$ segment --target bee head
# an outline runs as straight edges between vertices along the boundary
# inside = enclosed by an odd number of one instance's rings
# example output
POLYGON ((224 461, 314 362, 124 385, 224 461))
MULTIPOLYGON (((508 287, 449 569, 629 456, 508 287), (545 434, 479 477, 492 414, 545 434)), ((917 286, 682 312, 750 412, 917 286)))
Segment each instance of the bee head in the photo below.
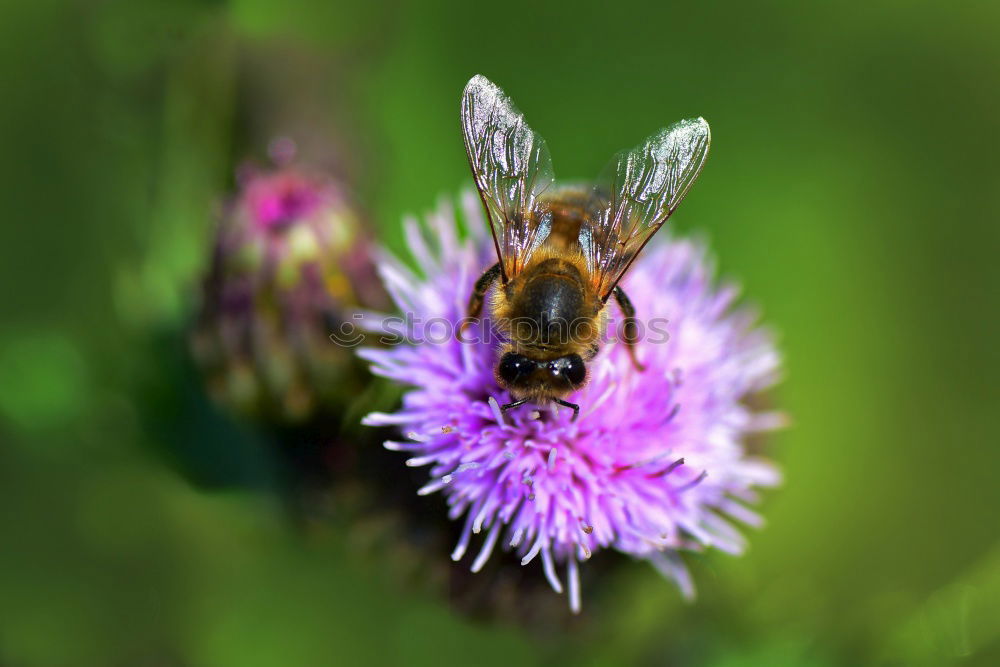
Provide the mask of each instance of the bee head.
POLYGON ((556 389, 575 389, 583 385, 587 374, 584 360, 577 354, 572 354, 547 361, 536 361, 515 352, 507 352, 501 358, 496 370, 498 379, 508 388, 519 389, 528 389, 532 387, 547 386, 556 389))

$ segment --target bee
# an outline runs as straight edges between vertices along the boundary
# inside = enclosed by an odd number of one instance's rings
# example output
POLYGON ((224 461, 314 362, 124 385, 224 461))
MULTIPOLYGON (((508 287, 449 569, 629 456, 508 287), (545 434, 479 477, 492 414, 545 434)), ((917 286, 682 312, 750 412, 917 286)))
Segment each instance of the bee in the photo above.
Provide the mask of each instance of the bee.
POLYGON ((503 412, 529 402, 552 402, 573 409, 575 421, 581 407, 564 399, 587 383, 587 363, 597 355, 607 321, 606 306, 613 297, 623 315, 622 339, 638 372, 644 370, 636 354, 639 333, 635 309, 619 283, 643 248, 679 205, 703 167, 710 145, 710 128, 703 118, 684 120, 658 131, 634 149, 616 154, 592 188, 555 187, 550 153, 543 139, 526 124, 523 116, 500 88, 479 74, 465 86, 461 106, 461 120, 468 161, 490 225, 498 261, 478 278, 468 303, 466 324, 479 316, 489 291, 496 285, 490 304, 492 320, 504 340, 494 372, 499 385, 507 390, 514 400, 502 406, 503 412))

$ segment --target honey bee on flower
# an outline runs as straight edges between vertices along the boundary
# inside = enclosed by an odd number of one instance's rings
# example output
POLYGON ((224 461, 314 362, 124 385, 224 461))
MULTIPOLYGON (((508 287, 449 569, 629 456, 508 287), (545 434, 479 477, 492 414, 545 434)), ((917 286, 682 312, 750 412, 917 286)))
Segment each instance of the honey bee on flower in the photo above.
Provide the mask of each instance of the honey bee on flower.
MULTIPOLYGON (((738 555, 746 541, 731 521, 758 526, 762 519, 747 506, 757 501, 759 489, 776 485, 780 477, 773 464, 747 453, 747 437, 782 425, 780 413, 753 409, 748 399, 772 387, 780 377, 781 360, 768 330, 758 327, 752 310, 736 305, 737 288, 716 283, 707 250, 702 245, 667 235, 646 243, 686 191, 707 151, 707 127, 696 121, 681 132, 692 138, 679 153, 690 158, 691 168, 675 169, 659 184, 653 148, 625 153, 612 172, 640 187, 628 206, 649 205, 659 216, 630 209, 629 219, 643 220, 641 242, 625 241, 629 251, 600 254, 596 231, 576 237, 582 253, 608 277, 589 284, 601 307, 621 286, 636 314, 667 321, 668 337, 655 343, 631 335, 607 343, 599 355, 589 355, 585 382, 576 382, 575 358, 557 369, 566 377, 558 392, 544 393, 535 387, 552 385, 551 359, 528 357, 546 344, 457 336, 443 338, 414 330, 407 345, 360 351, 376 373, 409 387, 398 412, 368 414, 366 424, 395 426, 404 437, 385 443, 388 449, 408 453, 410 466, 429 466, 429 479, 421 494, 440 492, 447 498, 450 519, 464 521, 461 536, 451 558, 462 560, 477 535, 484 535, 470 568, 478 572, 499 546, 516 553, 524 566, 537 559, 554 591, 567 591, 572 610, 581 609, 580 564, 608 548, 647 561, 676 583, 686 597, 695 590, 680 553, 712 547, 738 555), (511 404, 552 396, 580 408, 562 411, 555 402, 512 409, 511 404), (509 358, 511 354, 526 356, 535 366, 524 375, 509 358), (638 191, 648 189, 673 194, 643 198, 638 191)), ((500 233, 493 214, 506 214, 485 197, 489 221, 483 219, 482 197, 464 196, 461 211, 472 238, 460 241, 454 212, 445 204, 424 227, 410 221, 406 236, 420 273, 390 257, 379 265, 383 280, 400 309, 461 328, 469 311, 488 302, 490 289, 503 290, 503 276, 523 276, 520 255, 504 254, 503 246, 532 249, 530 262, 548 261, 551 252, 540 243, 556 231, 555 217, 572 217, 568 197, 558 195, 559 211, 553 213, 549 191, 535 187, 545 179, 538 175, 491 190, 510 193, 509 202, 523 202, 530 193, 549 208, 523 207, 517 210, 543 211, 527 230, 535 235, 531 241, 515 236, 505 217, 500 233), (498 286, 474 285, 479 275, 498 286), (498 260, 503 271, 483 272, 498 260), (492 223, 492 239, 484 230, 492 223)), ((504 138, 528 131, 504 97, 488 108, 510 111, 508 127, 489 136, 504 138)), ((521 136, 534 148, 521 154, 508 150, 504 155, 515 168, 521 156, 542 164, 547 156, 533 134, 521 136)), ((491 315, 502 316, 506 296, 494 297, 491 315)), ((370 324, 373 331, 391 331, 391 317, 370 324)), ((670 128, 653 146, 675 146, 670 128)), ((470 117, 467 87, 462 118, 470 117)), ((493 86, 477 77, 469 87, 493 86)), ((568 356, 564 350, 551 350, 554 360, 568 356)), ((572 281, 561 268, 557 280, 572 281)))

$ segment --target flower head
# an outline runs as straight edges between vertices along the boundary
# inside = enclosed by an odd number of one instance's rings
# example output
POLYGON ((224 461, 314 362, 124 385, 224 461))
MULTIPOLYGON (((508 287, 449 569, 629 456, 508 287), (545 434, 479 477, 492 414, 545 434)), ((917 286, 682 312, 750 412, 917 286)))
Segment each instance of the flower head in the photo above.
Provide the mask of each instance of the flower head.
MULTIPOLYGON (((473 572, 481 568, 499 544, 516 552, 524 566, 537 557, 553 589, 562 592, 564 568, 571 608, 580 609, 579 564, 607 548, 647 561, 676 582, 685 596, 693 596, 693 585, 678 551, 714 547, 736 554, 744 549, 744 540, 729 519, 756 526, 761 519, 744 504, 756 501, 755 488, 776 485, 779 475, 769 463, 747 455, 746 436, 780 425, 780 415, 752 410, 744 400, 774 384, 781 362, 768 332, 756 327, 753 312, 733 306, 738 292, 733 286, 715 286, 712 267, 701 244, 667 237, 649 245, 622 283, 648 330, 637 351, 646 370, 636 371, 623 344, 609 340, 590 365, 590 383, 568 398, 583 408, 575 421, 569 409, 527 404, 502 414, 498 407, 512 399, 494 380, 497 340, 460 341, 453 335, 476 279, 495 259, 477 200, 467 195, 462 204, 472 239, 460 242, 453 217, 446 205, 431 217, 428 225, 439 246, 432 250, 415 221, 407 222, 408 242, 423 274, 417 275, 389 256, 379 266, 385 285, 400 308, 408 314, 407 345, 361 351, 376 373, 409 386, 398 413, 371 413, 365 420, 369 425, 397 425, 406 439, 386 443, 386 448, 410 453, 409 466, 430 466, 430 480, 419 493, 443 492, 452 518, 465 524, 452 558, 459 561, 472 546, 473 535, 484 535, 472 560, 473 572)), ((385 317, 372 326, 374 331, 399 336, 399 320, 385 317)))
POLYGON ((243 415, 264 416, 283 422, 299 422, 338 403, 338 397, 351 396, 357 373, 352 355, 328 337, 362 305, 372 306, 383 302, 370 251, 371 241, 364 233, 360 218, 338 183, 322 175, 286 165, 269 170, 243 169, 238 193, 227 206, 216 236, 212 259, 204 281, 200 313, 192 338, 192 347, 212 394, 228 407, 243 415))

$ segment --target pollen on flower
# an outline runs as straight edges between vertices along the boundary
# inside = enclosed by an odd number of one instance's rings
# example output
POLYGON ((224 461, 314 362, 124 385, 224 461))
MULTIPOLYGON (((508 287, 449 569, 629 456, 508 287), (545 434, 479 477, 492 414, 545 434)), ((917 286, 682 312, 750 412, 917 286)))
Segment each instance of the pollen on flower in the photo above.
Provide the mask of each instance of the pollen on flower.
MULTIPOLYGON (((637 373, 623 345, 609 341, 590 365, 591 381, 567 399, 582 406, 575 422, 571 411, 538 406, 501 410, 512 398, 495 382, 496 341, 443 338, 416 330, 405 345, 359 351, 376 373, 408 387, 398 412, 368 414, 365 424, 394 426, 412 437, 385 447, 408 453, 407 465, 428 467, 429 479, 420 494, 441 492, 449 505, 449 518, 464 522, 452 558, 459 561, 472 549, 471 570, 480 571, 498 546, 513 551, 525 567, 540 559, 542 572, 555 592, 566 592, 571 610, 581 609, 580 563, 608 549, 648 561, 661 574, 673 580, 686 598, 694 594, 693 584, 679 552, 710 547, 739 554, 746 542, 732 521, 757 526, 762 519, 746 506, 756 501, 756 489, 777 485, 780 475, 771 463, 748 455, 744 442, 748 435, 780 426, 780 414, 753 410, 745 399, 771 387, 780 375, 780 358, 768 332, 757 326, 751 312, 734 304, 736 289, 715 284, 711 262, 702 246, 687 240, 664 238, 647 246, 624 281, 641 321, 665 321, 669 337, 640 341, 638 350, 647 370, 637 373)), ((407 240, 419 270, 387 255, 379 269, 398 307, 425 321, 460 322, 475 279, 496 260, 476 196, 467 193, 460 206, 471 237, 461 241, 453 210, 446 202, 430 216, 425 230, 413 220, 406 224, 407 240)), ((369 330, 388 334, 385 318, 373 318, 369 330)))

